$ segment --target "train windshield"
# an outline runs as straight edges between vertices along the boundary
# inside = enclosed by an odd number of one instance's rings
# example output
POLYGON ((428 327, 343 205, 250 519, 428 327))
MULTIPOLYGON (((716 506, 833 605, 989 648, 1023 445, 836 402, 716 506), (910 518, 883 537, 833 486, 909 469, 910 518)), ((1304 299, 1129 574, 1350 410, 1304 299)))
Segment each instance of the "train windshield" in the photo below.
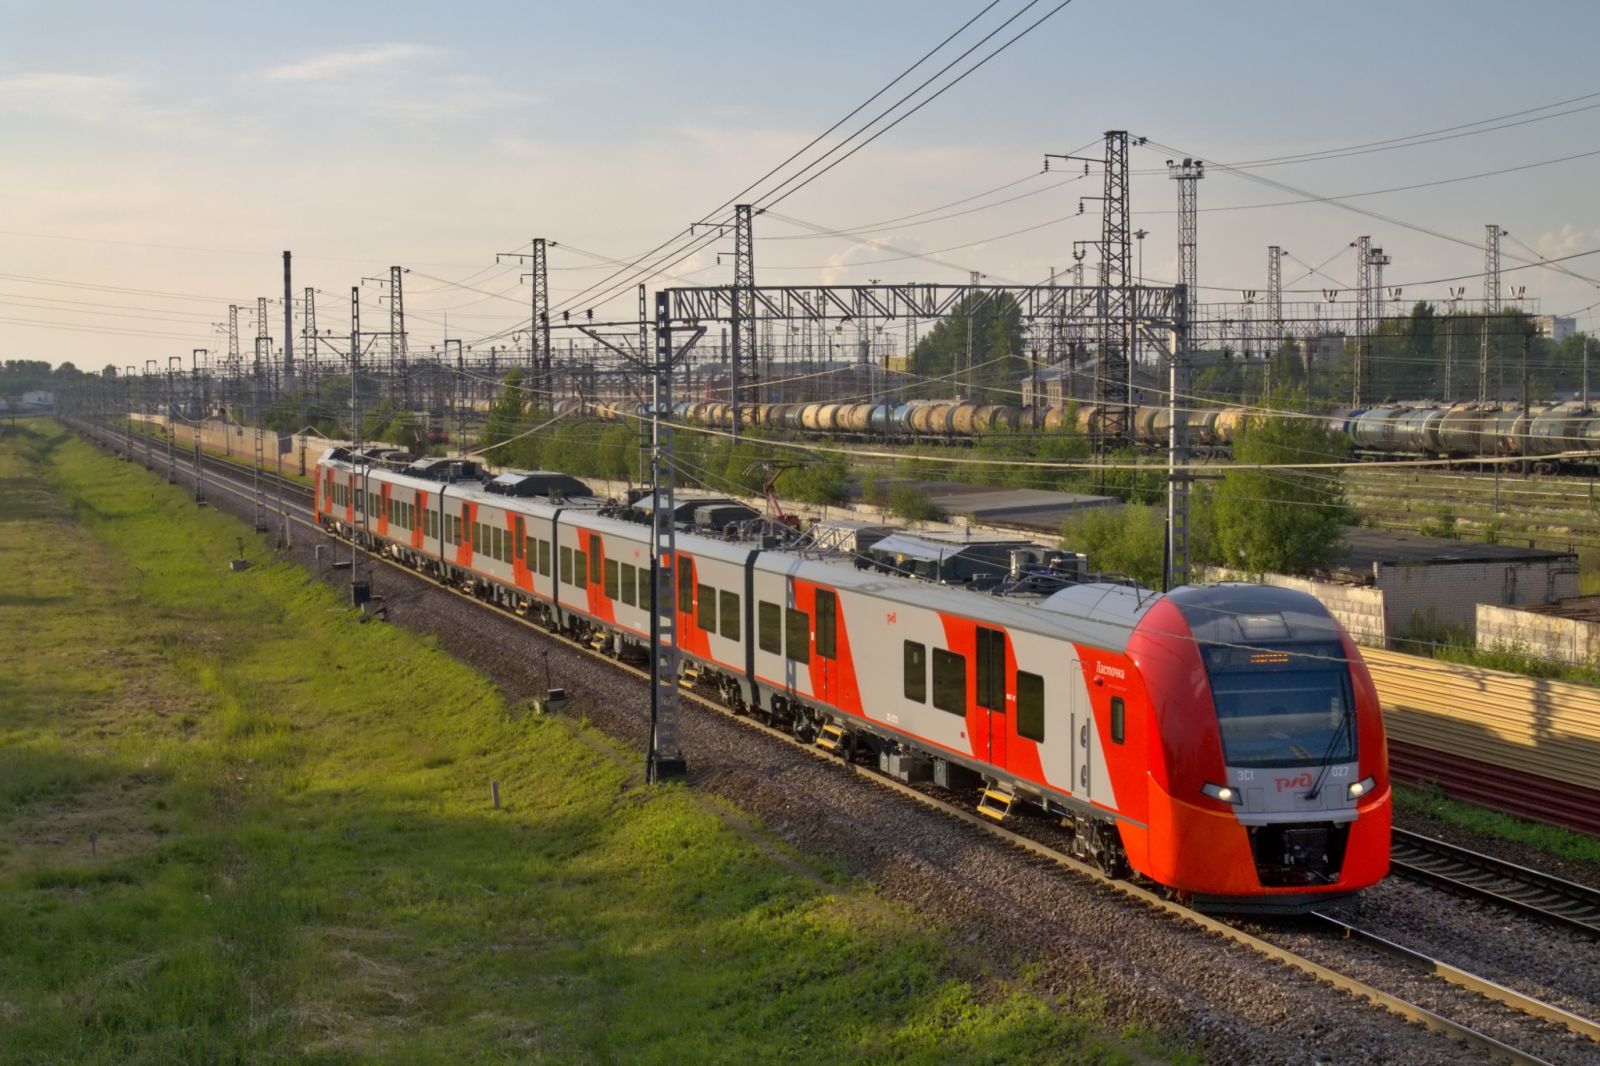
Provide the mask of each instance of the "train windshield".
POLYGON ((1338 644, 1323 643, 1265 648, 1209 648, 1205 654, 1226 762, 1231 767, 1297 767, 1352 761, 1356 756, 1356 735, 1349 675, 1342 648, 1338 644))

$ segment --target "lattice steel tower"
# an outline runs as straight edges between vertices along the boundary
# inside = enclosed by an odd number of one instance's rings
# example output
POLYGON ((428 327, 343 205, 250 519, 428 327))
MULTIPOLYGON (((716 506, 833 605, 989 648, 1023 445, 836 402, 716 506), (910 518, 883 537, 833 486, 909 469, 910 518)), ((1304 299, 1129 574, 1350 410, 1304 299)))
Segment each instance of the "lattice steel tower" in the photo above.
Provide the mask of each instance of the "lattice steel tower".
POLYGON ((1167 160, 1169 178, 1178 182, 1178 219, 1179 283, 1185 285, 1192 301, 1197 290, 1197 181, 1204 177, 1204 163, 1199 160, 1186 158, 1180 163, 1167 160))
POLYGON ((554 405, 553 359, 550 332, 550 306, 547 259, 547 239, 535 238, 531 241, 532 249, 530 282, 532 287, 531 306, 530 369, 534 375, 534 385, 537 391, 534 400, 535 406, 541 402, 554 405))
POLYGON ((403 267, 391 265, 389 277, 390 327, 389 333, 391 360, 391 372, 397 380, 402 410, 410 410, 410 386, 407 362, 406 332, 403 299, 403 267))
MULTIPOLYGON (((262 378, 265 371, 263 351, 267 337, 266 331, 267 297, 258 297, 257 324, 258 329, 255 346, 254 376, 258 384, 262 378)), ((270 358, 270 349, 265 357, 270 358)))
MULTIPOLYGON (((1283 311, 1282 274, 1281 265, 1285 254, 1280 246, 1269 246, 1267 260, 1267 281, 1268 313, 1273 335, 1273 348, 1271 354, 1275 354, 1283 345, 1285 331, 1283 311)), ((1189 292, 1194 293, 1192 287, 1189 292)))
POLYGON ((303 296, 302 347, 302 359, 308 379, 315 384, 318 349, 315 302, 314 298, 315 290, 311 287, 305 287, 303 296))
POLYGON ((1106 439, 1132 435, 1132 366, 1129 357, 1129 339, 1132 327, 1133 294, 1131 290, 1131 234, 1128 197, 1129 187, 1128 140, 1127 131, 1106 131, 1105 136, 1104 185, 1101 251, 1100 317, 1102 321, 1100 369, 1096 382, 1096 402, 1104 409, 1106 439))
POLYGON ((1489 365, 1494 333, 1500 309, 1500 284, 1501 280, 1500 237, 1505 233, 1495 224, 1487 224, 1486 230, 1484 282, 1485 289, 1484 318, 1479 373, 1478 402, 1485 403, 1488 397, 1489 365))
POLYGON ((1363 403, 1364 372, 1370 353, 1370 331, 1372 327, 1372 303, 1373 291, 1371 273, 1371 236, 1360 236, 1353 245, 1356 249, 1357 282, 1356 287, 1355 351, 1352 366, 1352 406, 1359 406, 1363 403))
POLYGON ((756 390, 759 374, 755 328, 755 316, 752 205, 744 204, 735 206, 734 251, 734 284, 731 331, 733 352, 730 373, 733 434, 738 435, 742 424, 741 399, 741 379, 746 369, 749 388, 756 390))

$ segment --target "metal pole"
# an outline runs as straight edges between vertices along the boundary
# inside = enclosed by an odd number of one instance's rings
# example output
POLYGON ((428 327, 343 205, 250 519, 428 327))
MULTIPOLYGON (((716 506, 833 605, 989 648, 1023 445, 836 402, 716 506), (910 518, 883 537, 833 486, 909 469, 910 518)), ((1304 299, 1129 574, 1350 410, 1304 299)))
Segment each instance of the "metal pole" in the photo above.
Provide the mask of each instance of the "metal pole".
POLYGON ((291 252, 286 249, 283 253, 283 293, 284 327, 283 369, 284 387, 291 388, 294 376, 294 357, 292 324, 293 312, 291 281, 291 252))
POLYGON ((1521 429, 1523 439, 1518 443, 1519 451, 1524 457, 1521 464, 1524 477, 1529 474, 1529 461, 1527 457, 1527 444, 1530 438, 1529 361, 1533 328, 1525 319, 1523 323, 1521 375, 1522 411, 1521 429))
POLYGON ((1174 291, 1172 345, 1169 361, 1168 500, 1167 556, 1164 577, 1164 591, 1189 582, 1189 561, 1188 493, 1186 413, 1178 405, 1178 396, 1187 394, 1188 350, 1189 346, 1188 287, 1180 284, 1174 291))
POLYGON ((655 322, 656 326, 652 414, 652 573, 651 675, 652 687, 649 747, 646 770, 648 781, 656 782, 685 776, 686 766, 679 741, 677 723, 677 694, 678 652, 676 640, 677 604, 675 593, 675 527, 673 511, 673 475, 671 459, 671 385, 673 354, 669 293, 663 291, 656 294, 655 322))
POLYGON ((363 540, 367 532, 368 488, 368 469, 362 449, 361 434, 361 416, 359 396, 360 318, 359 286, 352 286, 351 291, 351 317, 350 356, 353 453, 360 465, 359 494, 357 512, 360 516, 359 529, 352 531, 351 546, 351 605, 362 608, 370 597, 370 585, 359 579, 359 563, 363 540))
POLYGON ((181 356, 168 357, 167 384, 167 406, 165 422, 168 444, 168 471, 167 480, 170 485, 176 482, 174 413, 176 408, 173 364, 175 360, 181 369, 181 356))
POLYGON ((1581 342, 1582 390, 1582 410, 1587 413, 1589 405, 1589 336, 1583 333, 1581 342))

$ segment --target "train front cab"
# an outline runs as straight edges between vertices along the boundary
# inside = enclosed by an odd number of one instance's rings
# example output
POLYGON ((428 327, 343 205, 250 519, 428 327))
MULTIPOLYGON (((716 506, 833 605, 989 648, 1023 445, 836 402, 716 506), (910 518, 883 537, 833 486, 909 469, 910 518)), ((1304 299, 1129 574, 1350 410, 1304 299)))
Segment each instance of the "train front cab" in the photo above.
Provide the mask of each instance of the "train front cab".
POLYGON ((1391 811, 1386 743, 1375 689, 1355 647, 1318 602, 1302 593, 1259 586, 1229 585, 1177 589, 1142 620, 1129 649, 1152 691, 1167 694, 1151 706, 1156 721, 1149 752, 1149 837, 1144 873, 1190 896, 1196 905, 1211 910, 1302 910, 1369 887, 1388 873, 1391 811))

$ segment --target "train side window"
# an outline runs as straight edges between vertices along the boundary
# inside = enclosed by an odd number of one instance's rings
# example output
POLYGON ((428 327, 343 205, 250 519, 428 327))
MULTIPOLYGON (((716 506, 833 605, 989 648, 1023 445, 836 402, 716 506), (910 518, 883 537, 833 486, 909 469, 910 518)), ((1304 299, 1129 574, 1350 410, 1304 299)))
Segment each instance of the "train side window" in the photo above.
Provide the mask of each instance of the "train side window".
POLYGON ((538 547, 539 574, 546 577, 550 576, 551 564, 550 553, 551 545, 549 541, 539 540, 538 547))
POLYGON ((717 603, 716 591, 709 586, 702 584, 697 586, 697 623, 701 629, 713 634, 716 630, 717 603))
POLYGON ((821 657, 832 660, 837 657, 837 599, 836 594, 830 591, 818 590, 815 595, 817 653, 821 657))
POLYGON ((693 600, 694 586, 692 567, 686 560, 680 560, 676 571, 677 575, 677 590, 678 610, 686 614, 693 609, 693 600))
POLYGON ((720 633, 725 638, 736 641, 741 639, 740 603, 739 594, 723 590, 720 594, 720 633))
POLYGON ((538 541, 532 537, 526 537, 523 541, 523 555, 530 569, 536 569, 537 551, 538 541))
POLYGON ((603 549, 598 550, 593 538, 591 538, 591 550, 589 554, 589 580, 591 584, 598 586, 602 585, 602 575, 603 549))
MULTIPOLYGON (((620 599, 626 605, 636 605, 636 594, 638 587, 637 568, 630 564, 620 564, 620 599)), ((608 566, 612 564, 608 560, 608 566)))
POLYGON ((575 550, 573 554, 573 582, 577 588, 584 589, 588 587, 588 555, 584 552, 575 550))
POLYGON ((925 704, 927 696, 927 651, 925 645, 918 642, 906 640, 903 645, 904 685, 904 697, 909 700, 925 704))
POLYGON ((607 599, 616 600, 619 596, 619 567, 617 561, 612 559, 605 559, 604 564, 604 589, 607 599))
POLYGON ((967 661, 964 656, 944 649, 934 648, 932 652, 933 674, 933 704, 937 709, 964 716, 967 708, 967 696, 966 685, 967 661))
POLYGON ((505 556, 503 531, 500 527, 496 526, 492 528, 492 555, 498 560, 504 561, 505 556))
POLYGON ((640 567, 638 573, 638 605, 648 610, 652 608, 652 589, 653 575, 650 567, 640 567))
POLYGON ((1121 744, 1125 742, 1125 706, 1123 697, 1111 697, 1111 738, 1114 743, 1121 744))
POLYGON ((560 550, 560 581, 565 584, 572 584, 572 548, 563 545, 560 550))
POLYGON ((782 610, 776 603, 761 601, 758 604, 758 643, 761 650, 771 654, 782 654, 782 610))
POLYGON ((811 634, 810 617, 804 612, 790 608, 786 610, 785 629, 785 642, 787 658, 798 663, 808 663, 810 659, 810 642, 811 634))
POLYGON ((976 631, 976 654, 977 662, 976 691, 976 704, 991 711, 1003 711, 1005 707, 1005 635, 1003 631, 979 626, 976 631))
POLYGON ((1043 742, 1045 735, 1044 709, 1045 705, 1045 693, 1044 679, 1038 675, 1017 671, 1017 694, 1016 726, 1018 735, 1037 742, 1043 742))

